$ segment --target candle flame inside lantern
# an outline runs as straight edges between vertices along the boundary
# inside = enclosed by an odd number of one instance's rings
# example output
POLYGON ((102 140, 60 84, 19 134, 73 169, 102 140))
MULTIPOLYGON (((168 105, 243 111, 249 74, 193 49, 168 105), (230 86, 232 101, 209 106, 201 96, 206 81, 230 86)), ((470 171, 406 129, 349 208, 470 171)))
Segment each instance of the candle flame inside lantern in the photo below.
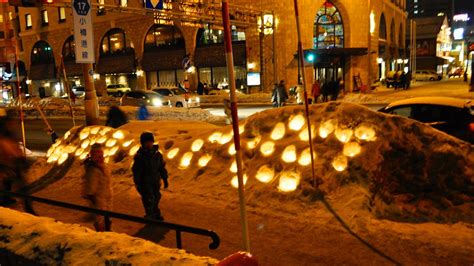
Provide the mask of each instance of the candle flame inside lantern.
POLYGON ((212 159, 212 156, 210 154, 206 154, 204 155, 200 158, 198 162, 199 166, 203 167, 207 166, 208 162, 212 159))
POLYGON ((186 152, 182 157, 180 162, 180 166, 181 168, 185 168, 189 167, 190 164, 193 156, 193 153, 191 152, 186 152))
POLYGON ((361 151, 361 146, 356 142, 349 142, 344 145, 343 152, 344 155, 349 157, 353 157, 360 153, 361 151))
POLYGON ((256 179, 263 183, 269 183, 274 179, 275 175, 274 169, 266 165, 264 165, 260 167, 256 175, 256 179))
POLYGON ((60 165, 66 161, 68 157, 68 153, 62 153, 58 160, 58 165, 60 165))
POLYGON ((283 138, 285 134, 285 124, 281 122, 277 123, 271 134, 271 139, 276 140, 278 140, 283 138))
POLYGON ((228 152, 230 155, 235 155, 236 153, 235 146, 233 142, 229 147, 228 152))
POLYGON ((375 130, 370 126, 366 125, 362 125, 358 127, 357 127, 355 131, 355 136, 360 140, 371 141, 376 139, 376 137, 375 130))
POLYGON ((353 133, 352 129, 348 128, 347 129, 343 129, 338 127, 335 131, 335 135, 338 140, 344 143, 347 143, 351 138, 353 134, 353 133))
POLYGON ((80 140, 82 140, 86 139, 89 135, 89 130, 85 130, 88 128, 83 129, 80 133, 79 138, 80 136, 80 140))
MULTIPOLYGON (((238 188, 238 177, 236 176, 234 176, 231 181, 231 185, 235 188, 238 188)), ((244 185, 245 185, 248 179, 247 175, 245 174, 244 173, 243 180, 244 185)))
MULTIPOLYGON (((306 148, 308 149, 303 150, 298 161, 299 164, 303 166, 307 166, 307 165, 311 164, 311 157, 310 148, 306 148)), ((313 158, 315 161, 317 157, 316 153, 313 152, 313 158)))
POLYGON ((121 145, 126 148, 130 146, 133 142, 134 140, 133 139, 131 140, 126 141, 121 145))
POLYGON ((102 137, 98 138, 96 142, 102 144, 105 142, 106 142, 107 138, 106 136, 100 136, 102 137))
POLYGON ((283 192, 290 192, 296 190, 300 182, 300 176, 298 173, 294 172, 283 172, 280 177, 278 189, 283 192))
POLYGON ((233 135, 231 131, 230 133, 224 134, 220 137, 218 142, 223 145, 224 144, 228 143, 232 138, 233 135))
POLYGON ((172 149, 168 152, 167 157, 168 159, 172 159, 178 154, 179 150, 179 147, 178 149, 177 147, 172 149))
POLYGON ((105 146, 108 147, 113 147, 117 142, 117 140, 112 138, 111 138, 106 142, 105 146))
POLYGON ((134 156, 138 151, 140 147, 141 146, 137 144, 137 145, 134 146, 130 149, 129 154, 130 156, 134 156))
POLYGON ((235 160, 234 160, 231 165, 230 170, 232 173, 237 173, 237 165, 235 160))
POLYGON ((290 117, 289 128, 292 130, 297 131, 301 129, 305 124, 305 119, 303 115, 299 114, 295 116, 291 118, 290 117))
POLYGON ((283 152, 282 156, 282 160, 285 162, 289 163, 294 162, 297 160, 296 153, 296 149, 295 145, 289 145, 291 146, 287 146, 283 152))
POLYGON ((121 140, 122 138, 123 140, 125 136, 123 132, 124 131, 118 130, 112 135, 113 137, 113 138, 121 140))
POLYGON ((247 148, 250 149, 254 149, 259 143, 261 139, 261 138, 262 137, 258 136, 253 139, 248 141, 247 144, 247 148))
POLYGON ((81 145, 81 148, 85 149, 89 146, 90 142, 90 141, 86 139, 86 140, 83 141, 81 145))
POLYGON ((274 150, 274 142, 270 141, 267 141, 263 143, 260 148, 260 152, 265 156, 269 156, 269 155, 273 154, 274 150))
POLYGON ((104 135, 106 134, 113 129, 109 128, 110 127, 103 127, 102 130, 101 129, 99 133, 100 135, 104 135))
MULTIPOLYGON (((299 136, 300 140, 304 141, 308 141, 309 139, 308 127, 304 127, 300 132, 299 136)), ((315 136, 315 129, 313 124, 311 127, 311 135, 313 139, 315 136)))
POLYGON ((99 126, 94 126, 96 127, 92 127, 90 131, 90 133, 94 135, 98 133, 101 127, 99 126))
POLYGON ((345 156, 341 155, 340 155, 333 159, 332 165, 336 171, 342 172, 343 171, 347 168, 348 162, 347 158, 345 156))
POLYGON ((222 135, 222 133, 220 132, 215 132, 211 134, 208 139, 211 143, 215 143, 219 141, 222 135))
POLYGON ((191 151, 192 150, 194 152, 200 151, 203 146, 204 142, 202 139, 198 139, 196 140, 192 143, 191 151))
POLYGON ((319 130, 319 134, 321 138, 326 138, 333 132, 335 128, 334 123, 330 120, 321 124, 319 130))

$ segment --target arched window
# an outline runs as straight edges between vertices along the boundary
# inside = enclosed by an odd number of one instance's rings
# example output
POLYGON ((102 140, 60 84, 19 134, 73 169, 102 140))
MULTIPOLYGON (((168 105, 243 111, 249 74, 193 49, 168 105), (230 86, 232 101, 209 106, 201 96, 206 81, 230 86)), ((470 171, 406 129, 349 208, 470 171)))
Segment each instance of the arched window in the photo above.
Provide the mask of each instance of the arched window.
POLYGON ((380 19, 379 28, 379 39, 384 40, 388 39, 387 38, 386 22, 384 14, 382 14, 380 19))
POLYGON ((75 47, 74 36, 70 36, 65 42, 63 46, 62 53, 63 58, 65 61, 74 60, 75 58, 75 47))
POLYGON ((161 25, 154 25, 148 32, 145 39, 145 51, 156 49, 185 49, 185 41, 183 36, 179 28, 173 26, 161 25))
POLYGON ((44 41, 38 41, 33 47, 31 54, 31 63, 32 65, 43 64, 49 64, 54 63, 54 58, 51 46, 46 42, 44 41))
POLYGON ((404 41, 402 40, 404 40, 403 35, 404 37, 403 30, 403 25, 401 22, 399 29, 399 36, 398 43, 400 48, 402 48, 406 45, 404 45, 404 41))
POLYGON ((395 24, 394 19, 392 19, 390 27, 390 42, 394 45, 398 44, 397 43, 395 37, 396 36, 395 33, 395 24))
MULTIPOLYGON (((224 34, 222 30, 212 29, 209 24, 204 28, 202 28, 198 30, 196 42, 197 46, 202 46, 211 44, 215 44, 224 43, 224 34)), ((245 33, 241 31, 238 31, 236 27, 232 25, 232 32, 231 30, 232 40, 233 42, 238 41, 245 41, 245 33)))
POLYGON ((314 29, 313 46, 315 49, 336 48, 344 48, 344 35, 343 24, 341 16, 338 10, 333 4, 329 2, 325 2, 322 7, 318 11, 314 23, 314 29))
POLYGON ((102 55, 106 55, 119 54, 126 53, 131 51, 131 49, 127 44, 125 32, 121 29, 110 29, 112 30, 108 31, 102 40, 101 44, 100 53, 102 55))

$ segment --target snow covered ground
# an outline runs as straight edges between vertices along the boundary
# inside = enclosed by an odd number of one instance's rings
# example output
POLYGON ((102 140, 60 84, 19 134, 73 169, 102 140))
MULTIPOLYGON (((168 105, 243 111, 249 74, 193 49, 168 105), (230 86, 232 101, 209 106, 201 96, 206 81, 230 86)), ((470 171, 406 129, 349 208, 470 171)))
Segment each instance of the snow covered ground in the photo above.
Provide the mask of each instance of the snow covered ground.
MULTIPOLYGON (((378 113, 361 106, 345 103, 332 103, 311 106, 310 112, 314 136, 316 178, 322 183, 319 191, 311 187, 312 178, 308 154, 307 129, 303 118, 303 106, 292 106, 264 111, 246 119, 241 128, 246 178, 246 192, 252 251, 263 265, 362 264, 389 264, 395 262, 406 264, 472 264, 474 257, 474 161, 473 146, 412 120, 378 113)), ((126 133, 123 143, 130 138, 137 140, 140 133, 146 130, 153 131, 164 154, 170 174, 170 188, 163 191, 161 206, 165 219, 172 222, 215 230, 223 242, 218 250, 207 250, 207 239, 185 235, 183 245, 188 252, 220 259, 242 248, 240 228, 237 190, 233 187, 234 175, 231 126, 219 127, 201 122, 182 121, 132 122, 120 129, 126 133)), ((132 157, 126 156, 120 161, 109 160, 114 179, 113 185, 115 211, 138 215, 143 215, 140 199, 134 187, 130 169, 132 157)), ((86 204, 80 195, 82 167, 78 160, 65 177, 35 195, 80 204, 86 204)), ((113 221, 113 230, 153 240, 170 247, 174 246, 174 235, 120 221, 113 221)), ((65 222, 78 223, 92 227, 80 214, 42 205, 34 204, 39 214, 53 217, 65 222)), ((52 165, 41 159, 36 162, 29 177, 32 181, 52 165)))

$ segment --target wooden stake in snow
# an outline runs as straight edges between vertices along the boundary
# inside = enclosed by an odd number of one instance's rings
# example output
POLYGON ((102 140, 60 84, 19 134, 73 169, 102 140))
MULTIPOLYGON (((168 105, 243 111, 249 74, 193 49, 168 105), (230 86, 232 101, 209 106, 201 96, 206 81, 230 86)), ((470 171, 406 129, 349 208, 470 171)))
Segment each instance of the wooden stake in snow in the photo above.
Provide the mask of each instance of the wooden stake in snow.
POLYGON ((222 12, 224 32, 225 50, 228 77, 229 81, 232 122, 234 138, 234 144, 236 153, 235 155, 237 166, 238 187, 239 195, 240 209, 242 230, 244 246, 245 251, 250 252, 250 244, 248 230, 248 224, 245 207, 246 203, 245 201, 244 182, 243 178, 242 155, 240 140, 238 116, 236 96, 236 91, 232 45, 230 26, 229 7, 227 0, 222 0, 222 12))
POLYGON ((25 132, 24 117, 22 105, 22 92, 20 88, 20 81, 19 76, 20 74, 19 69, 18 52, 18 48, 16 44, 15 46, 15 53, 16 73, 16 82, 17 88, 18 100, 20 112, 20 117, 22 134, 23 148, 23 152, 25 157, 26 155, 26 139, 25 132))

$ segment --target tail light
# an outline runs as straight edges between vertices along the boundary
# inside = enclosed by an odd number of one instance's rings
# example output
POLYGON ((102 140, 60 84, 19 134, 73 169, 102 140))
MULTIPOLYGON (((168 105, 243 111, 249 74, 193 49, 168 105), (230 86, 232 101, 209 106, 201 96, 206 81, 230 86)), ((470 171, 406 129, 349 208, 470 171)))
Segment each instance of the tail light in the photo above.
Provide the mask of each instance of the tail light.
POLYGON ((472 132, 474 132, 474 122, 471 122, 469 125, 469 130, 472 132))

